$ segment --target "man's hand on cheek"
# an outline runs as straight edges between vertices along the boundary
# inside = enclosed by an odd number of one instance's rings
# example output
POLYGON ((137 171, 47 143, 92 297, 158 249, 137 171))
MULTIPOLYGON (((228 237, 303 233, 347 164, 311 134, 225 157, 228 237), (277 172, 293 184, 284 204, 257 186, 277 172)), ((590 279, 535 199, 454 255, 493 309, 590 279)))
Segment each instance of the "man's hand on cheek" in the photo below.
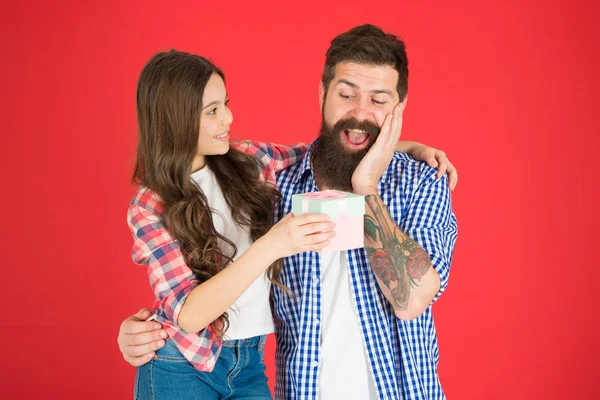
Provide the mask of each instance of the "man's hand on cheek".
POLYGON ((369 195, 377 192, 377 185, 381 176, 388 167, 391 160, 397 143, 400 137, 402 126, 402 115, 404 108, 404 103, 400 103, 394 107, 392 114, 387 115, 381 129, 376 141, 354 171, 352 178, 352 186, 355 193, 362 195, 369 195))

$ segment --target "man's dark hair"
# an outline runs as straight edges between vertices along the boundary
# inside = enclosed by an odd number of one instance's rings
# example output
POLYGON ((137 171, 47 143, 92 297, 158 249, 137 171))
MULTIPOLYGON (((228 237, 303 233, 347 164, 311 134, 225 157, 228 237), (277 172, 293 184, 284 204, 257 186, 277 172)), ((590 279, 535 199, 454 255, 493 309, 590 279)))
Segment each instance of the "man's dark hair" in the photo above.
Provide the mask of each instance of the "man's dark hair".
POLYGON ((355 27, 348 31, 337 36, 333 39, 327 52, 324 70, 322 76, 322 81, 326 93, 335 73, 335 68, 338 63, 349 62, 376 66, 389 65, 396 69, 399 74, 397 89, 400 101, 404 101, 408 88, 408 61, 403 40, 395 35, 385 32, 377 26, 366 24, 355 27))

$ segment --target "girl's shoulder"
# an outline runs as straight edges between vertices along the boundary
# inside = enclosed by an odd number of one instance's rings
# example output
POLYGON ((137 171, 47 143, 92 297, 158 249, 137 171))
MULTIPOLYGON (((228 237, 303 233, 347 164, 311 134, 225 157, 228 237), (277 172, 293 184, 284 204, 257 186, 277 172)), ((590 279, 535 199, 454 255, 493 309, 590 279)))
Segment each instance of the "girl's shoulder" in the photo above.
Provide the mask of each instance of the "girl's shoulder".
POLYGON ((140 212, 147 214, 152 214, 158 216, 163 215, 163 209, 161 200, 157 193, 145 187, 140 187, 133 197, 129 205, 130 213, 132 209, 136 209, 140 212))

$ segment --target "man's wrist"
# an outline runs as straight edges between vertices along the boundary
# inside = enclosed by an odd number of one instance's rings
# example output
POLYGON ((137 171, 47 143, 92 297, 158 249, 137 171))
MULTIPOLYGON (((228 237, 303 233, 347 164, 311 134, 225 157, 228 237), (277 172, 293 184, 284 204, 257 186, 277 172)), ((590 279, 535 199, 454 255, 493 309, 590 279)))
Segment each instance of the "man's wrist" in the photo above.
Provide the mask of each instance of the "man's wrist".
POLYGON ((371 195, 378 194, 377 187, 376 185, 368 185, 364 186, 355 186, 354 189, 354 193, 359 195, 366 196, 371 195))

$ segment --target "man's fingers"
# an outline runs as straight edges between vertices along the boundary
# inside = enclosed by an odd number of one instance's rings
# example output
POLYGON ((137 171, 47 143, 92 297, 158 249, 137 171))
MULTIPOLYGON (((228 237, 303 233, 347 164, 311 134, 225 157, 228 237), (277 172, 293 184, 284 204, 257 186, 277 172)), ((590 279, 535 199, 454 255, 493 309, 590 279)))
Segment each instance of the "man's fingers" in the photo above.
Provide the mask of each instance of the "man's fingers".
POLYGON ((391 128, 390 135, 389 139, 395 144, 399 140, 401 132, 402 127, 403 115, 403 104, 399 102, 395 107, 393 111, 393 117, 391 121, 391 128))
POLYGON ((387 114, 381 127, 380 132, 373 147, 377 146, 377 145, 385 147, 385 143, 389 137, 390 136, 390 132, 393 116, 392 114, 387 114))
POLYGON ((391 146, 395 147, 397 142, 399 141, 402 124, 402 104, 398 103, 394 108, 389 116, 390 117, 388 134, 382 138, 386 142, 382 144, 385 148, 389 148, 391 146))

